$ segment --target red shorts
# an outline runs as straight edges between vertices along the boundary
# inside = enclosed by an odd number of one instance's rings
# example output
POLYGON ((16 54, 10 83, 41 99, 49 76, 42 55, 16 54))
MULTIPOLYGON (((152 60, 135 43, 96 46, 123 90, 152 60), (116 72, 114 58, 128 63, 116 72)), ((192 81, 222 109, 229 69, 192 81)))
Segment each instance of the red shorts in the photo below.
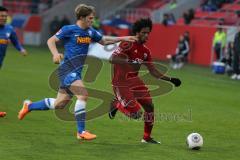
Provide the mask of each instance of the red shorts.
POLYGON ((150 93, 148 89, 144 84, 139 84, 141 85, 135 85, 131 87, 125 86, 113 86, 113 88, 116 98, 117 99, 119 103, 116 107, 125 114, 127 115, 138 112, 141 108, 142 105, 148 105, 152 104, 152 99, 150 95, 150 93))

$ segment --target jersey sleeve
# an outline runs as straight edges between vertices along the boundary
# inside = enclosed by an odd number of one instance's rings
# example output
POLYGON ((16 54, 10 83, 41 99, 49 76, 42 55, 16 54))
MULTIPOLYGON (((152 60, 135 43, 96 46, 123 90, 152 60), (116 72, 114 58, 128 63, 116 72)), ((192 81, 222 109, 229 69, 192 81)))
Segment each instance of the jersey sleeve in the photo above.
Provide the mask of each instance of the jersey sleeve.
POLYGON ((130 55, 130 52, 133 46, 133 43, 132 42, 128 42, 124 41, 120 43, 118 47, 113 54, 118 55, 119 54, 130 55))
POLYGON ((93 29, 92 30, 92 37, 91 37, 94 42, 98 42, 102 39, 103 35, 99 32, 93 29))
POLYGON ((70 27, 66 26, 63 26, 55 35, 58 39, 62 40, 66 38, 69 38, 70 36, 71 31, 70 27))
POLYGON ((19 51, 20 51, 24 48, 23 47, 20 43, 17 37, 16 32, 12 29, 10 36, 10 39, 15 48, 19 51))
POLYGON ((129 55, 130 55, 130 51, 132 47, 132 43, 130 42, 121 42, 115 51, 113 52, 112 57, 112 61, 120 61, 124 60, 125 62, 128 61, 129 55))

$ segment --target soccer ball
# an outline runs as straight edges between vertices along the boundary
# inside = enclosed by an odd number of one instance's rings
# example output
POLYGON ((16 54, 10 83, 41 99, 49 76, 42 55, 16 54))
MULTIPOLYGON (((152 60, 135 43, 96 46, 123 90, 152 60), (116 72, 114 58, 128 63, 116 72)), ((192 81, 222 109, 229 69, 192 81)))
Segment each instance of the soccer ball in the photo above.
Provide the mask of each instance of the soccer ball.
POLYGON ((172 57, 172 55, 168 54, 166 56, 167 59, 171 59, 172 57))
POLYGON ((192 133, 187 136, 187 140, 186 142, 189 149, 198 150, 203 146, 203 137, 198 133, 192 133))

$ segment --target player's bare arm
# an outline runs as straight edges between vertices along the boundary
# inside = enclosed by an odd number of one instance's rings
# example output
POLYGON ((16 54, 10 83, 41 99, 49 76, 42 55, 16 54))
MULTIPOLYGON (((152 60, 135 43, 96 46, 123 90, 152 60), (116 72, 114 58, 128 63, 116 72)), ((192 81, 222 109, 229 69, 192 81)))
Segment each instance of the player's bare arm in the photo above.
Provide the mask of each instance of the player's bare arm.
POLYGON ((155 65, 147 63, 146 66, 147 66, 149 71, 151 75, 158 79, 160 79, 171 82, 172 83, 176 86, 174 87, 177 87, 181 85, 181 83, 180 79, 172 77, 169 77, 163 74, 158 70, 157 71, 156 67, 153 66, 155 65))
POLYGON ((152 76, 158 79, 167 80, 165 81, 169 81, 172 79, 170 77, 166 76, 159 71, 152 65, 147 65, 150 73, 152 76))
POLYGON ((53 61, 55 64, 59 64, 63 58, 63 54, 59 53, 57 48, 56 46, 56 42, 60 41, 59 40, 55 35, 53 36, 52 37, 48 39, 47 44, 49 48, 49 49, 51 52, 53 56, 53 61))
POLYGON ((102 40, 98 42, 103 45, 107 45, 117 43, 123 41, 132 42, 137 41, 137 37, 135 36, 130 36, 116 37, 107 36, 103 36, 102 40))

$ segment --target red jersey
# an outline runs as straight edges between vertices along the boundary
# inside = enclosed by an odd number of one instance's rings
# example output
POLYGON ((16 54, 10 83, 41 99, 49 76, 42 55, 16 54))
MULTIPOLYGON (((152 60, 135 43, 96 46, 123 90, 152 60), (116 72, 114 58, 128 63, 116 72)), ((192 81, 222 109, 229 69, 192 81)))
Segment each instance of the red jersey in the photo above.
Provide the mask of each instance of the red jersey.
POLYGON ((141 83, 143 83, 138 76, 138 72, 143 62, 149 68, 153 67, 150 51, 144 44, 141 44, 137 42, 121 42, 117 49, 114 51, 113 55, 115 56, 119 56, 124 55, 128 57, 128 62, 130 63, 118 64, 119 63, 114 64, 114 70, 112 82, 113 85, 121 85, 128 86, 137 85, 141 83))

